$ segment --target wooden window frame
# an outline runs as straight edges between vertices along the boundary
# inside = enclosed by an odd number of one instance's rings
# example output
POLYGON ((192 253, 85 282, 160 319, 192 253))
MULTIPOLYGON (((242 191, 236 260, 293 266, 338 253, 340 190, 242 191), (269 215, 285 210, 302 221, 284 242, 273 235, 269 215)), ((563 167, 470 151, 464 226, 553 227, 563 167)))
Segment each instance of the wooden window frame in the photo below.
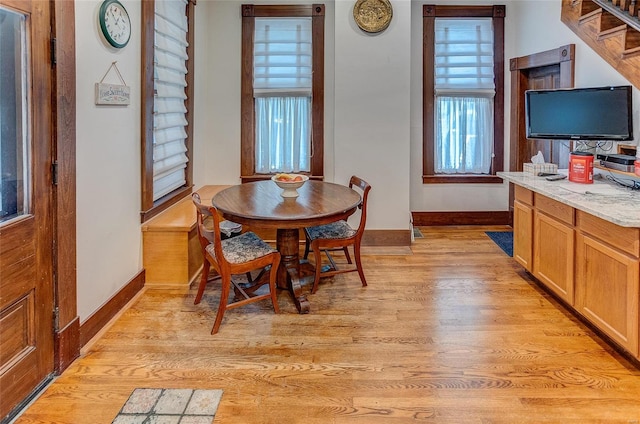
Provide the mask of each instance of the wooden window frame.
POLYGON ((496 174, 504 169, 504 65, 504 25, 505 5, 477 6, 459 6, 423 5, 423 177, 423 184, 458 183, 504 183, 496 174), (434 101, 435 97, 434 55, 435 48, 434 38, 428 34, 434 34, 435 19, 442 17, 454 18, 477 17, 489 17, 493 18, 494 36, 494 71, 496 91, 494 102, 494 144, 493 149, 494 155, 491 163, 490 174, 485 175, 473 174, 436 174, 434 162, 435 158, 434 146, 435 142, 434 101))
POLYGON ((185 142, 187 160, 185 172, 185 185, 169 193, 157 200, 153 201, 153 119, 154 97, 154 40, 155 0, 146 0, 141 2, 141 15, 142 29, 141 39, 142 49, 141 86, 141 222, 145 222, 184 198, 191 194, 193 183, 193 169, 192 165, 193 139, 193 119, 194 101, 195 11, 196 0, 188 0, 187 7, 188 29, 187 37, 189 43, 187 48, 188 60, 186 61, 187 97, 185 104, 187 111, 185 116, 189 125, 185 128, 187 135, 185 142))
POLYGON ((256 17, 312 17, 312 65, 313 69, 312 88, 312 117, 311 140, 310 177, 316 179, 323 179, 324 149, 324 36, 325 8, 324 4, 302 5, 261 5, 243 4, 242 6, 241 99, 241 182, 248 182, 262 180, 270 178, 269 174, 256 174, 255 169, 255 109, 253 91, 253 46, 256 17))

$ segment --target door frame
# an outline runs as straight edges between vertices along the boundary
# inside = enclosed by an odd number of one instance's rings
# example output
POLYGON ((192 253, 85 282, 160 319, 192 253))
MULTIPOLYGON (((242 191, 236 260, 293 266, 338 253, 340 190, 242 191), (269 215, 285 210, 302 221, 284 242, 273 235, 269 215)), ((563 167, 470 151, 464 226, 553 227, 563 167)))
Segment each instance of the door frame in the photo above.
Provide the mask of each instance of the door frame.
POLYGON ((54 369, 57 374, 62 373, 80 354, 80 321, 77 311, 76 238, 76 107, 75 0, 54 0, 51 5, 53 47, 52 82, 53 157, 52 162, 57 169, 57 182, 53 188, 53 233, 54 317, 56 321, 54 331, 54 369))
MULTIPOLYGON (((574 86, 575 63, 575 44, 568 44, 554 49, 510 59, 511 82, 510 103, 511 107, 510 124, 510 142, 509 171, 514 172, 521 172, 523 169, 521 157, 523 153, 519 149, 520 141, 526 139, 525 104, 525 91, 529 88, 528 79, 529 72, 535 69, 554 65, 558 65, 560 70, 559 88, 570 88, 574 86)), ((510 222, 513 222, 514 189, 511 182, 509 190, 509 202, 510 222)))
POLYGON ((574 86, 575 55, 575 44, 568 44, 557 48, 525 56, 510 59, 511 85, 510 146, 510 154, 509 169, 513 172, 522 171, 522 163, 518 163, 521 155, 519 151, 519 141, 526 138, 526 132, 524 94, 528 87, 528 74, 532 69, 545 67, 553 65, 559 65, 560 71, 560 88, 570 88, 574 86))
MULTIPOLYGON (((51 249, 50 257, 41 273, 50 276, 46 289, 51 295, 43 299, 46 306, 45 316, 38 317, 37 325, 46 327, 48 335, 39 344, 51 346, 46 353, 47 373, 51 373, 32 387, 23 387, 28 394, 15 405, 9 405, 11 409, 6 416, 0 419, 11 419, 47 385, 53 375, 61 374, 80 354, 79 319, 77 314, 76 265, 76 153, 76 85, 75 62, 75 0, 33 0, 34 10, 46 11, 50 24, 35 41, 43 54, 38 55, 37 62, 31 65, 42 69, 42 73, 34 73, 47 87, 48 100, 41 115, 45 116, 48 128, 43 136, 47 148, 42 148, 41 164, 33 170, 33 180, 44 181, 42 186, 48 199, 48 221, 42 229, 46 233, 47 249, 51 249)), ((11 9, 12 0, 1 2, 11 9)))

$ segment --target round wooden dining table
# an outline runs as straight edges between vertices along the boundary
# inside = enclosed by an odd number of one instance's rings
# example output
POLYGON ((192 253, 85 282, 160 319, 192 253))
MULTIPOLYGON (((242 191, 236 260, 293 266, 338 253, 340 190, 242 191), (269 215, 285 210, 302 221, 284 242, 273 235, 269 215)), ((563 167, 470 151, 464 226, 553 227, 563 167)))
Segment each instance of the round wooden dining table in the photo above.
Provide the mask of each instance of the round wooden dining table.
POLYGON ((300 261, 299 228, 325 224, 348 218, 361 203, 361 195, 347 186, 321 181, 309 180, 297 190, 299 194, 296 198, 285 198, 281 196, 282 190, 271 179, 232 186, 217 193, 212 199, 212 203, 225 219, 256 228, 276 229, 276 248, 281 254, 281 261, 278 271, 278 287, 290 291, 299 313, 308 313, 310 308, 306 294, 302 292, 302 284, 313 277, 313 269, 309 263, 300 261))

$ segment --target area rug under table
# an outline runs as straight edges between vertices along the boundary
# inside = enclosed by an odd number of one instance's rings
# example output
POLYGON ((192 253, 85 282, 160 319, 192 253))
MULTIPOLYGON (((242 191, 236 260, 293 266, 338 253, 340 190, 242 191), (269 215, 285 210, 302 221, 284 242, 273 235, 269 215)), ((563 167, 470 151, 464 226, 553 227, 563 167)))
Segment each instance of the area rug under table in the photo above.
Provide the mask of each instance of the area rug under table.
POLYGON ((111 424, 211 424, 215 416, 223 391, 219 390, 184 389, 137 388, 132 393, 123 407, 111 424))

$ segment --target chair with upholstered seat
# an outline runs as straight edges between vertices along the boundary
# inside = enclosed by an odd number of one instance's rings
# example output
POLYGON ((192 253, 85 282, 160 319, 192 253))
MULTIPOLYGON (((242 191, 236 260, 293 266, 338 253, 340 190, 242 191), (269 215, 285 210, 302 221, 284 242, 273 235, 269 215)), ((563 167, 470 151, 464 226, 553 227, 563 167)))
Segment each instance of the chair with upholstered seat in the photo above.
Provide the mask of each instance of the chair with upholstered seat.
POLYGON ((309 250, 313 251, 315 260, 315 276, 311 293, 316 293, 321 278, 343 273, 357 271, 363 286, 367 286, 361 260, 361 242, 366 223, 368 195, 371 187, 367 182, 356 176, 352 176, 349 183, 349 188, 356 188, 361 191, 362 201, 359 207, 361 211, 359 225, 354 229, 344 220, 328 224, 312 227, 304 228, 306 240, 304 258, 308 258, 309 250), (339 269, 330 252, 335 251, 341 251, 345 254, 348 264, 353 264, 348 249, 350 245, 354 249, 355 267, 339 269), (323 271, 322 262, 322 253, 325 253, 331 265, 328 270, 323 271))
POLYGON ((271 299, 275 313, 279 312, 276 289, 276 281, 277 271, 280 261, 280 253, 252 232, 246 232, 237 236, 222 240, 220 228, 221 218, 216 208, 202 205, 200 198, 197 193, 192 193, 192 199, 197 211, 197 228, 199 240, 201 244, 205 258, 198 292, 194 303, 199 303, 201 299, 208 280, 209 272, 212 266, 220 276, 221 288, 220 299, 217 314, 211 334, 217 333, 226 310, 267 299, 271 299), (261 271, 258 277, 245 283, 235 281, 233 276, 246 275, 253 271, 261 271), (268 284, 268 292, 259 294, 255 293, 259 288, 268 284), (206 216, 212 218, 212 229, 205 225, 206 216), (236 296, 230 304, 229 300, 232 286, 236 296))
MULTIPOLYGON (((198 291, 194 300, 194 304, 199 304, 202 298, 207 283, 221 279, 220 275, 216 270, 211 268, 206 257, 205 247, 202 245, 202 251, 203 263, 202 270, 203 274, 207 276, 206 280, 201 279, 199 286, 198 291)), ((221 238, 222 240, 240 234, 242 229, 242 225, 226 220, 220 221, 221 238)), ((213 231, 213 219, 208 207, 201 205, 201 198, 198 192, 192 193, 192 197, 200 206, 196 208, 196 213, 203 213, 203 222, 208 230, 213 231)), ((246 272, 248 283, 252 283, 254 278, 250 272, 246 272)))

